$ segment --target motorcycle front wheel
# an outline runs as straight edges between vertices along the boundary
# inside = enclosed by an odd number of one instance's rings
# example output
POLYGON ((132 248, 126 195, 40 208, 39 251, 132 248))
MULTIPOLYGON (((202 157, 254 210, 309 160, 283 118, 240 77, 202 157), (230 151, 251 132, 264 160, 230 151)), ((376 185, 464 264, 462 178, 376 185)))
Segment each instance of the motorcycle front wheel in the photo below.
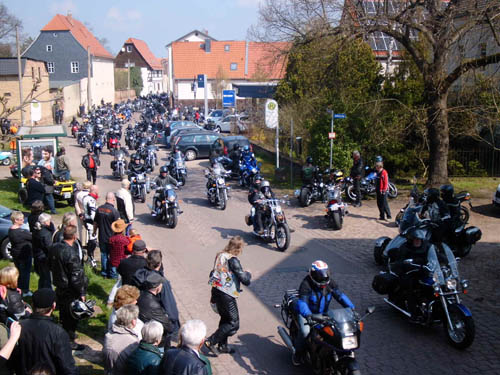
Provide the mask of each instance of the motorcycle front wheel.
POLYGON ((219 192, 219 207, 221 210, 225 210, 227 205, 227 203, 224 190, 222 189, 220 189, 219 192))
POLYGON ((140 199, 142 203, 145 203, 146 199, 146 194, 145 187, 143 187, 141 188, 140 199))
POLYGON ((186 180, 184 176, 182 174, 179 178, 179 181, 178 181, 181 186, 184 186, 186 182, 186 180))
POLYGON ((357 200, 357 195, 354 190, 354 186, 353 185, 349 185, 347 189, 347 195, 349 199, 353 202, 356 202, 357 200))
POLYGON ((301 189, 299 198, 300 206, 302 207, 306 207, 310 205, 311 203, 311 193, 308 188, 305 188, 301 189))
POLYGON ((169 208, 169 216, 167 220, 167 226, 172 229, 176 227, 178 221, 177 210, 176 208, 172 207, 173 208, 169 208))
POLYGON ((448 310, 450 317, 451 324, 453 325, 453 330, 449 327, 447 319, 443 319, 445 332, 449 343, 454 347, 458 349, 465 349, 471 345, 475 336, 475 327, 474 322, 471 316, 466 316, 464 312, 457 305, 453 304, 448 306, 448 310))
POLYGON ((285 223, 281 223, 283 224, 278 224, 276 228, 275 239, 278 250, 283 251, 284 251, 289 247, 290 243, 290 231, 288 225, 285 223))
POLYGON ((398 191, 396 185, 390 182, 389 181, 388 196, 391 200, 392 199, 396 198, 398 194, 398 191))

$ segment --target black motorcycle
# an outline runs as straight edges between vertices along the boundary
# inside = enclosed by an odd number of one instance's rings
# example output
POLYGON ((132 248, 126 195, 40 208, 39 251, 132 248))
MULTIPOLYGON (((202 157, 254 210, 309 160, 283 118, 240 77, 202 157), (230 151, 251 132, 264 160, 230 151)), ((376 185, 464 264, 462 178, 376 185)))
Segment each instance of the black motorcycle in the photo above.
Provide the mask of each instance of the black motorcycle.
POLYGON ((112 173, 113 177, 117 177, 121 180, 125 176, 127 168, 127 165, 124 151, 120 150, 119 150, 115 152, 114 156, 114 160, 112 161, 110 167, 111 165, 112 173))
MULTIPOLYGON (((368 166, 365 169, 366 176, 361 178, 360 183, 360 190, 362 199, 366 196, 375 196, 376 194, 377 173, 368 166)), ((350 177, 346 177, 344 187, 346 196, 348 196, 351 201, 356 201, 357 196, 354 187, 353 179, 350 177)), ((388 184, 388 189, 387 196, 392 199, 397 197, 398 192, 397 188, 395 184, 389 181, 388 184)))
POLYGON ((132 177, 131 181, 130 190, 131 194, 133 198, 139 200, 143 203, 146 201, 146 195, 150 189, 150 183, 148 178, 145 173, 139 173, 132 177))
POLYGON ((186 182, 187 176, 187 170, 184 157, 180 152, 176 152, 171 158, 167 166, 169 170, 169 174, 178 181, 180 186, 184 186, 186 182))
POLYGON ((205 177, 207 178, 207 195, 209 202, 213 205, 218 207, 222 210, 226 210, 227 203, 229 196, 228 192, 230 188, 226 183, 225 179, 229 173, 223 169, 220 164, 217 164, 213 167, 211 172, 207 170, 205 173, 205 177))
MULTIPOLYGON (((310 328, 310 333, 306 340, 306 350, 305 359, 306 365, 310 367, 313 374, 317 375, 330 374, 361 375, 355 356, 355 352, 360 346, 360 337, 364 327, 363 319, 375 311, 375 307, 371 306, 366 310, 366 314, 362 318, 353 310, 349 308, 332 309, 328 310, 327 315, 313 314, 311 319, 315 322, 310 328)), ((297 318, 296 305, 299 293, 297 289, 286 291, 281 304, 274 307, 281 308, 281 316, 286 328, 278 325, 278 333, 288 348, 295 353, 295 344, 300 328, 297 318)))
POLYGON ((450 344, 459 349, 465 349, 472 344, 475 334, 475 327, 471 312, 461 301, 459 294, 466 293, 469 285, 467 280, 460 279, 456 260, 451 250, 446 244, 442 242, 439 252, 436 245, 430 244, 427 250, 427 259, 426 264, 416 264, 413 259, 407 259, 403 261, 406 273, 399 275, 391 270, 391 259, 397 259, 398 248, 387 252, 387 271, 382 272, 374 277, 372 287, 377 293, 389 296, 383 300, 392 307, 403 314, 414 322, 428 327, 438 324, 443 324, 446 335, 450 344), (403 278, 417 277, 419 282, 411 283, 403 281, 403 278))
POLYGON ((169 184, 164 187, 156 189, 156 194, 158 194, 161 200, 161 208, 159 213, 156 217, 161 220, 170 228, 175 228, 178 222, 179 208, 177 199, 177 195, 175 191, 176 187, 169 184))
POLYGON ((322 174, 318 174, 318 178, 311 182, 303 185, 301 189, 294 192, 294 195, 299 199, 300 207, 306 207, 316 201, 326 201, 326 186, 322 180, 322 174))
POLYGON ((145 148, 144 152, 144 156, 145 166, 149 171, 153 172, 155 168, 155 166, 159 164, 158 159, 156 153, 157 149, 155 145, 150 145, 145 148))

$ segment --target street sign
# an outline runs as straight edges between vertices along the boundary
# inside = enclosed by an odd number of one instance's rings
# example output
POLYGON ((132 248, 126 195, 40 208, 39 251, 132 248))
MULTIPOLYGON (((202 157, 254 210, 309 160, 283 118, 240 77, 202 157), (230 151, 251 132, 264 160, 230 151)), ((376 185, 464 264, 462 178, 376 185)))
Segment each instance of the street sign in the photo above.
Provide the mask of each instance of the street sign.
POLYGON ((235 107, 236 103, 236 95, 235 90, 223 90, 222 94, 223 98, 223 106, 224 108, 231 107, 235 107))
POLYGON ((198 74, 197 77, 198 88, 204 88, 204 74, 198 74))
POLYGON ((336 113, 338 114, 334 114, 334 118, 337 119, 344 119, 346 118, 346 114, 342 114, 336 113))
POLYGON ((336 137, 336 133, 334 132, 329 132, 328 134, 328 138, 331 139, 335 139, 336 137))
POLYGON ((271 99, 266 100, 265 115, 265 121, 266 127, 271 128, 273 129, 278 127, 279 118, 278 117, 278 104, 275 100, 271 99))

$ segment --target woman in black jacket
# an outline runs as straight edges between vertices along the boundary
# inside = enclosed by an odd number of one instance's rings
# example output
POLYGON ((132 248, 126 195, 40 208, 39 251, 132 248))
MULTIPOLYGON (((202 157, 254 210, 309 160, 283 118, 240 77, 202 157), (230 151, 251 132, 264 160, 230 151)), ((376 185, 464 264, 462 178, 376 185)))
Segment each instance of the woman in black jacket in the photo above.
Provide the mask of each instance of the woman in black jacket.
POLYGON ((43 201, 39 200, 37 200, 32 203, 31 208, 31 213, 29 214, 27 219, 28 221, 30 231, 33 232, 35 226, 38 221, 39 215, 44 212, 45 208, 43 201))
POLYGON ((17 287, 19 272, 17 268, 12 266, 8 266, 0 270, 0 321, 5 324, 8 317, 17 320, 28 317, 32 312, 29 306, 23 301, 21 292, 17 287))
POLYGON ((227 343, 228 337, 236 334, 239 328, 239 314, 236 299, 241 291, 240 287, 241 283, 247 286, 250 285, 251 278, 251 274, 243 270, 237 256, 241 254, 244 243, 240 236, 235 236, 229 242, 223 251, 218 253, 216 257, 213 271, 211 272, 209 282, 212 286, 211 299, 211 304, 214 309, 221 316, 218 329, 205 341, 205 347, 209 350, 216 356, 221 353, 234 353, 234 349, 230 348, 227 343))
POLYGON ((52 244, 52 238, 55 231, 55 227, 51 220, 51 215, 44 213, 39 215, 38 221, 35 225, 33 233, 33 237, 32 241, 35 269, 39 276, 38 289, 45 288, 52 288, 51 275, 48 260, 48 254, 49 248, 52 244))
POLYGON ((11 249, 11 254, 15 264, 19 271, 18 287, 22 290, 23 296, 31 296, 31 292, 29 290, 30 274, 32 265, 32 234, 27 230, 22 228, 24 221, 24 216, 22 212, 18 211, 13 211, 11 214, 11 220, 13 224, 9 229, 8 234, 12 246, 11 249))

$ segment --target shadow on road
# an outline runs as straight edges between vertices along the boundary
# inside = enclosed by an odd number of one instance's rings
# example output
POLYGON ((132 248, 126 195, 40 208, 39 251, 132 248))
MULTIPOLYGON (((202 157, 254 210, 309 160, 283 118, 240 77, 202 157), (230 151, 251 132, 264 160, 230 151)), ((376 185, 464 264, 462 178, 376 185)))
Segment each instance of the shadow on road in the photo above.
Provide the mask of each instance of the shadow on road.
POLYGON ((249 245, 256 245, 270 250, 279 251, 273 244, 269 244, 258 238, 251 232, 250 228, 248 232, 237 229, 231 228, 212 227, 212 229, 217 230, 220 234, 222 239, 229 239, 235 236, 239 236, 249 245))
POLYGON ((492 204, 484 204, 486 205, 474 206, 472 207, 472 211, 481 215, 482 215, 490 217, 500 218, 500 208, 496 207, 492 204))

